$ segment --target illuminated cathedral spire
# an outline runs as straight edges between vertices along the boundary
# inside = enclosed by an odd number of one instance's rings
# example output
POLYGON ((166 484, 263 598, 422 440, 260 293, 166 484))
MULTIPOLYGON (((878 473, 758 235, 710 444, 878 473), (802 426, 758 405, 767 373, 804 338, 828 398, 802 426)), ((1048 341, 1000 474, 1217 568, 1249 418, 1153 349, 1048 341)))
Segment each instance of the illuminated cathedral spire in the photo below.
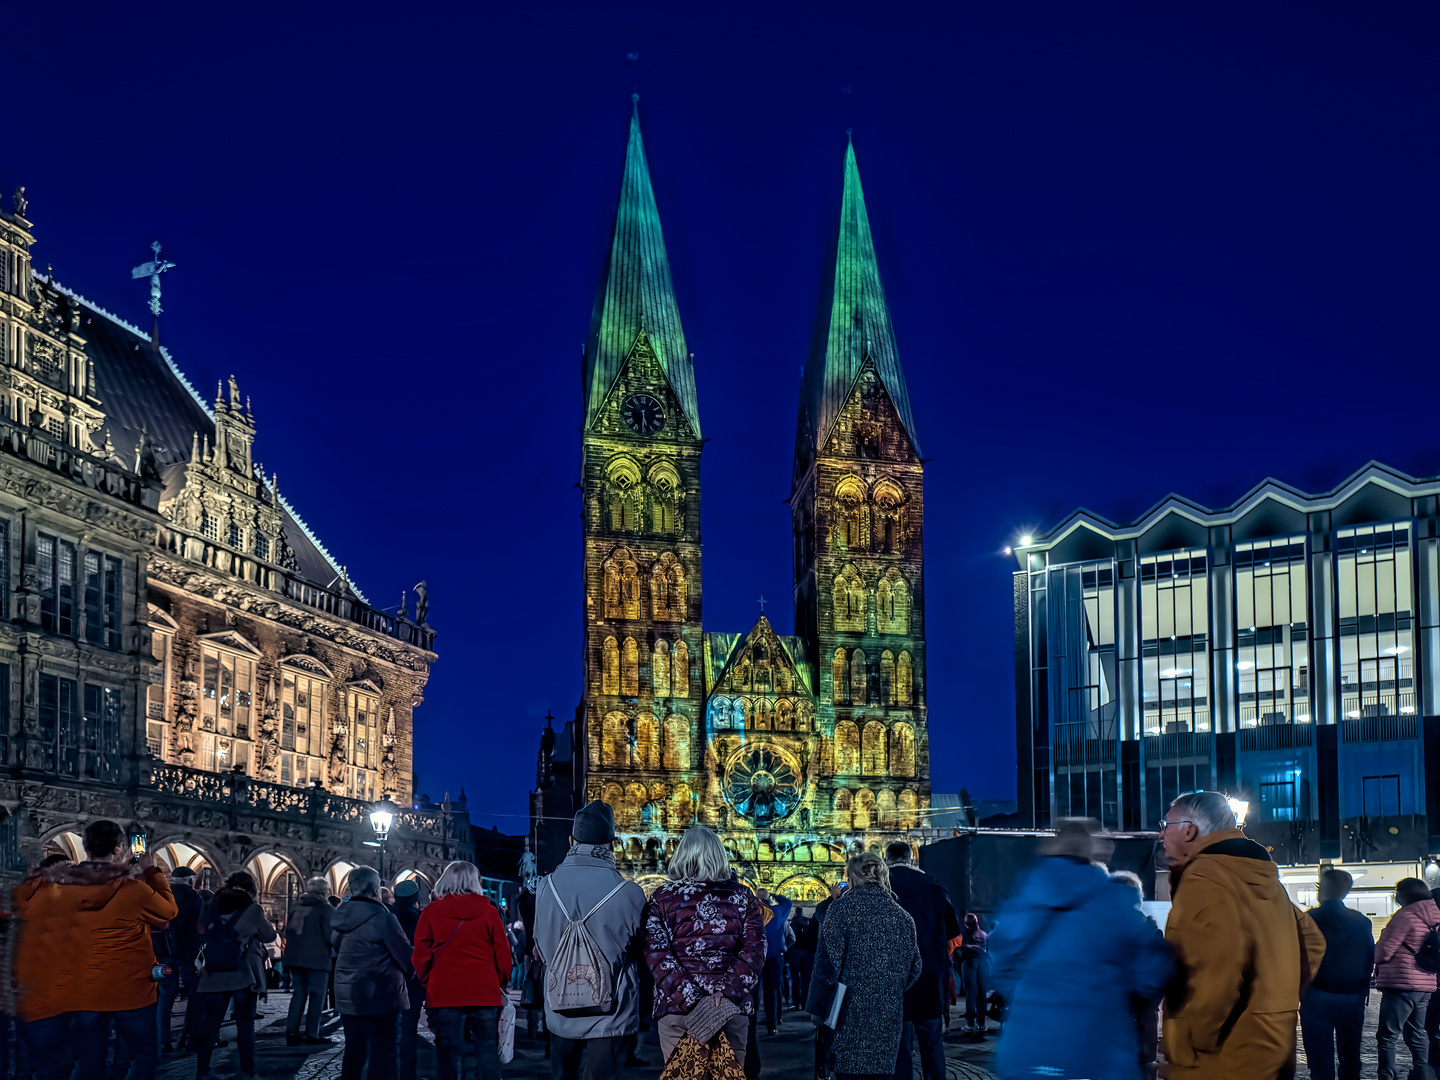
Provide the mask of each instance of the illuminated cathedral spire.
POLYGON ((686 345, 638 117, 638 95, 634 96, 624 172, 609 258, 594 312, 585 354, 584 408, 586 430, 592 427, 604 406, 608 393, 642 334, 646 337, 670 387, 695 436, 699 437, 698 408, 692 361, 686 345))
POLYGON ((812 347, 803 375, 798 454, 801 458, 820 451, 829 439, 839 414, 850 397, 868 358, 888 394, 917 454, 919 449, 906 383, 902 371, 893 327, 885 299, 852 139, 846 149, 841 213, 832 263, 828 263, 812 347))

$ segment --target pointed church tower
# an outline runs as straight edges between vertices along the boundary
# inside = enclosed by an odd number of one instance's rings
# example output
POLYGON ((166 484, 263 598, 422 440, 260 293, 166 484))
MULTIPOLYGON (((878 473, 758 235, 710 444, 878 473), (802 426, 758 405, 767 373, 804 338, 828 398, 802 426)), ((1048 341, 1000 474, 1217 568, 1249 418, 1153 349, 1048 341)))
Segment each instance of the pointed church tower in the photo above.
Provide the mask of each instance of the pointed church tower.
POLYGON ((694 770, 701 699, 700 430, 692 360, 685 341, 638 117, 638 103, 633 114, 612 244, 584 355, 582 448, 583 459, 585 614, 585 788, 588 799, 603 799, 616 808, 617 831, 636 835, 658 824, 688 820, 697 786, 694 770))
POLYGON ((816 650, 810 660, 817 674, 817 722, 832 744, 821 778, 822 793, 840 826, 849 817, 854 829, 924 826, 923 808, 929 806, 928 747, 925 682, 923 560, 923 471, 908 392, 880 277, 853 142, 846 148, 842 205, 833 258, 829 262, 813 344, 802 375, 791 503, 794 530, 795 632, 816 650))

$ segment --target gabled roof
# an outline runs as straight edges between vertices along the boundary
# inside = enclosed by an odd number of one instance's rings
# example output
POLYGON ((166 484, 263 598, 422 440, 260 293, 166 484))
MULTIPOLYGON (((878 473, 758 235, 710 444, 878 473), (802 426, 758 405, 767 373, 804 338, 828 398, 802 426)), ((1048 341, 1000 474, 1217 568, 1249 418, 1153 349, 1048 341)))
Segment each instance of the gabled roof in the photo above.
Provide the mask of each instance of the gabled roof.
POLYGON ((796 428, 802 433, 807 422, 812 435, 804 442, 814 451, 826 445, 839 413, 850 397, 867 358, 874 364, 877 374, 889 394, 918 455, 919 448, 909 397, 881 281, 852 140, 846 148, 842 204, 833 260, 828 263, 811 351, 806 361, 802 383, 801 415, 796 428))
POLYGON ((736 639, 726 656, 714 681, 713 692, 720 692, 727 677, 745 659, 751 659, 758 647, 773 667, 788 667, 793 674, 790 693, 813 697, 812 682, 808 665, 803 663, 804 653, 796 651, 801 639, 795 638, 782 638, 776 633, 763 612, 747 635, 733 635, 736 639))
POLYGON ((643 329, 670 386, 695 435, 699 438, 698 403, 692 364, 683 331, 638 117, 638 98, 636 94, 610 256, 594 311, 585 358, 585 427, 590 429, 643 329))
MULTIPOLYGON (((95 391, 106 418, 104 428, 94 436, 101 445, 107 432, 121 461, 133 468, 143 430, 155 454, 169 499, 182 484, 195 433, 214 439, 214 413, 174 362, 166 348, 155 345, 150 336, 74 292, 37 274, 37 280, 77 301, 87 312, 79 329, 95 371, 95 391)), ((340 567, 282 496, 279 502, 287 542, 297 558, 298 574, 311 584, 343 592, 345 587, 340 567)))

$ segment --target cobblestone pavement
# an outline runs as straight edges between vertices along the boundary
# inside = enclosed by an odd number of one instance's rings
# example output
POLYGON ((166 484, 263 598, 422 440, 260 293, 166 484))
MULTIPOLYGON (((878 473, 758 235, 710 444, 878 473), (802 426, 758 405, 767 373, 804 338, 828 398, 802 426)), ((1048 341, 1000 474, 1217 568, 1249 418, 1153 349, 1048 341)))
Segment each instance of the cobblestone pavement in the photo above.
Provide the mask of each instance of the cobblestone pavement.
MULTIPOLYGON (((322 1032, 336 1041, 327 1047, 286 1047, 283 1034, 290 996, 287 992, 272 992, 261 1002, 256 1027, 256 1054, 258 1075, 269 1080, 336 1080, 345 1043, 337 1018, 328 1017, 322 1032)), ((814 1023, 805 1013, 786 1012, 776 1037, 760 1034, 761 1080, 805 1080, 813 1074, 814 1023)), ((995 1080, 987 1066, 993 1061, 994 1037, 977 1042, 962 1039, 957 1030, 946 1036, 947 1080, 995 1080)), ((549 1080, 550 1070, 543 1037, 532 1037, 527 1033, 526 1013, 520 1012, 514 1060, 501 1068, 504 1080, 549 1080)), ((624 1069, 624 1080, 656 1080, 660 1073, 660 1050, 654 1031, 642 1032, 637 1053, 650 1064, 624 1069)), ((232 1023, 226 1022, 220 1034, 231 1044, 214 1052, 211 1070, 221 1078, 240 1073, 232 1023)), ((164 1054, 157 1075, 160 1080, 187 1080, 195 1074, 194 1054, 164 1054)), ((422 1020, 418 1065, 418 1077, 434 1079, 438 1074, 433 1044, 422 1020)), ((174 1029, 178 1036, 183 1018, 183 1003, 177 1007, 174 1029)))

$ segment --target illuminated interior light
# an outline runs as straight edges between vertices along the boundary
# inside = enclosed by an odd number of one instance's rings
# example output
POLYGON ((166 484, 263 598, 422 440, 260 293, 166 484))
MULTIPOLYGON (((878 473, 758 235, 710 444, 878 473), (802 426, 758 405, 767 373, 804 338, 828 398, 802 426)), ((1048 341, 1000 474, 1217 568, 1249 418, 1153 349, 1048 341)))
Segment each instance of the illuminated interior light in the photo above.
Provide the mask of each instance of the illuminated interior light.
POLYGON ((1247 816, 1250 805, 1249 801, 1229 797, 1227 802, 1235 816, 1236 820, 1238 826, 1243 827, 1247 816))
POLYGON ((1398 645, 1386 648, 1385 652, 1389 655, 1396 656, 1408 651, 1408 646, 1398 645))
POLYGON ((1299 723, 1307 723, 1311 721, 1311 716, 1308 714, 1296 714, 1295 721, 1299 723))
POLYGON ((1359 718, 1360 714, 1359 710, 1354 710, 1346 713, 1347 718, 1359 718))
POLYGON ((1242 671, 1247 671, 1253 669, 1255 666, 1252 661, 1241 661, 1237 663, 1237 668, 1242 671))
POLYGON ((1413 707, 1408 706, 1400 708, 1400 714, 1413 714, 1415 711, 1413 707))

